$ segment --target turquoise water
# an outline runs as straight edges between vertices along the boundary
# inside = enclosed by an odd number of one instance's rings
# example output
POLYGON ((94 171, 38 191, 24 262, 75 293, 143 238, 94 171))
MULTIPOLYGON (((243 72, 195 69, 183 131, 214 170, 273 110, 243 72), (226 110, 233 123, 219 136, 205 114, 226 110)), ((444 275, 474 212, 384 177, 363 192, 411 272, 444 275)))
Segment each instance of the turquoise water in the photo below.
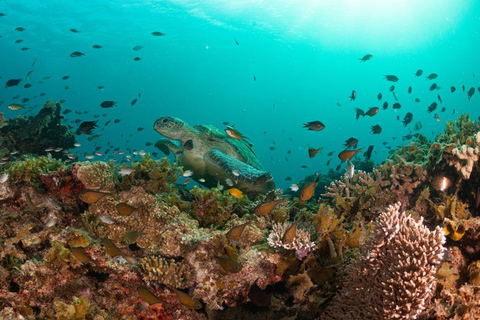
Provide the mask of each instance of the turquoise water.
POLYGON ((479 115, 479 90, 468 102, 466 92, 471 87, 480 88, 480 3, 476 1, 372 1, 304 1, 300 7, 295 1, 241 1, 76 1, 2 0, 0 11, 6 15, 0 18, 0 101, 4 101, 0 109, 8 119, 24 112, 6 109, 9 104, 28 97, 25 108, 42 106, 46 99, 66 100, 63 107, 74 111, 65 116, 76 131, 74 120, 95 120, 94 114, 100 115, 99 127, 93 133, 102 135, 100 140, 88 141, 86 135, 76 137, 82 146, 74 150, 81 158, 99 146, 105 152, 108 143, 123 150, 159 151, 145 145, 162 137, 152 129, 154 120, 163 116, 179 117, 191 124, 211 124, 224 129, 222 122, 228 122, 249 138, 266 169, 272 173, 278 186, 286 187, 312 173, 328 171, 326 163, 332 157, 330 167, 334 168, 341 162, 336 156, 343 148, 344 141, 353 135, 359 139, 359 147, 375 146, 373 158, 379 163, 388 156, 388 148, 409 143, 400 137, 411 133, 416 122, 421 121, 424 126, 420 131, 430 138, 444 128, 444 122, 466 112, 476 119, 479 115), (310 132, 301 127, 304 122, 321 120, 327 128, 320 132, 310 132), (371 107, 380 107, 377 116, 355 119, 356 107, 367 110, 371 107), (4 83, 11 78, 23 78, 19 87, 4 88, 4 83), (394 100, 389 89, 392 83, 402 108, 392 110, 394 100), (308 145, 324 151, 313 159, 308 159, 308 145), (102 109, 99 104, 105 100, 117 101, 115 108, 102 109), (405 128, 401 122, 407 112, 413 113, 413 121, 405 128), (369 128, 377 123, 384 129, 380 135, 372 135, 369 128), (384 80, 384 74, 393 74, 401 79, 395 83, 384 80), (440 103, 436 111, 427 114, 427 107, 434 101, 440 103), (365 63, 358 62, 366 53, 374 57, 365 63), (432 81, 424 79, 431 72, 440 76, 432 81), (348 101, 353 89, 357 92, 356 102, 348 101), (413 75, 418 68, 424 70, 424 75, 418 78, 413 75), (440 90, 428 91, 433 82, 441 86, 440 90), (69 57, 75 50, 86 54, 80 57, 69 57), (381 109, 384 100, 391 104, 386 111, 381 109), (130 105, 140 92, 141 96, 135 106, 130 105), (165 36, 151 36, 154 31, 161 31, 165 36), (131 49, 138 45, 144 46, 139 52, 131 49), (376 99, 379 92, 384 95, 381 102, 376 99), (449 92, 452 85, 458 89, 456 93, 449 92), (22 32, 16 31, 17 26, 27 28, 22 32), (98 50, 91 47, 96 44, 104 47, 98 50), (412 94, 406 93, 409 86, 413 88, 412 94), (89 112, 78 116, 75 111, 89 112), (289 175, 294 181, 283 181, 289 175), (437 101, 439 93, 444 103, 437 101), (46 96, 33 98, 43 92, 46 96), (433 118, 437 112, 440 122, 433 118), (330 158, 326 153, 336 151, 330 158), (33 69, 29 80, 25 77, 33 69), (27 82, 33 87, 23 88, 27 82), (81 32, 72 33, 71 27, 81 32), (115 125, 113 119, 122 119, 115 125))

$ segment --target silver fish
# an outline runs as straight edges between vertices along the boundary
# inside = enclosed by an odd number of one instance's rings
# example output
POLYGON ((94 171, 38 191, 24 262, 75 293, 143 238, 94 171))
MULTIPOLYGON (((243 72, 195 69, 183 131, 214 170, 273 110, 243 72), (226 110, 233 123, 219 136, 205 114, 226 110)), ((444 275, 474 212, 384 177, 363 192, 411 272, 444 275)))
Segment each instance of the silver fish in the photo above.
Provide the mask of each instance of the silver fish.
POLYGON ((116 223, 116 221, 111 217, 107 215, 103 215, 99 217, 99 219, 101 222, 106 224, 109 225, 116 223))
POLYGON ((1 184, 5 183, 8 179, 9 177, 9 173, 4 173, 0 175, 0 182, 1 184))
POLYGON ((346 173, 349 178, 352 178, 354 176, 354 172, 355 168, 353 164, 349 159, 347 162, 346 173))

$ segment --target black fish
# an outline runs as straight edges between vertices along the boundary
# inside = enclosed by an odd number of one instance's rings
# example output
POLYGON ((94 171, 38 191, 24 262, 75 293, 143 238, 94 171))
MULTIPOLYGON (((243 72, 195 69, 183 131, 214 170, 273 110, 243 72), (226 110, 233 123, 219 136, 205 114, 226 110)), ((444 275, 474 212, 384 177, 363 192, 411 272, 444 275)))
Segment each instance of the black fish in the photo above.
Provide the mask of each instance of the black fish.
POLYGON ((451 93, 455 92, 456 90, 456 89, 453 85, 451 88, 451 93))
POLYGON ((92 134, 92 130, 96 127, 98 127, 97 124, 98 120, 96 121, 88 121, 82 122, 76 132, 77 135, 84 134, 92 134))
POLYGON ((371 127, 371 133, 376 134, 380 134, 382 131, 382 129, 380 125, 375 125, 371 127))
POLYGON ((475 92, 475 88, 473 87, 471 87, 467 93, 468 98, 469 102, 472 96, 473 96, 475 92))
POLYGON ((358 108, 357 108, 355 109, 356 113, 356 119, 358 120, 360 116, 364 116, 363 117, 365 116, 365 113, 362 109, 358 108))
POLYGON ((137 131, 142 131, 145 129, 143 127, 139 127, 138 126, 137 131))
POLYGON ((8 87, 17 86, 21 81, 21 79, 11 79, 7 81, 5 86, 6 88, 8 87))
POLYGON ((63 75, 62 79, 65 80, 69 79, 71 77, 68 75, 64 76, 63 75))
POLYGON ((353 137, 350 137, 350 138, 346 140, 344 146, 348 148, 349 147, 353 148, 357 148, 358 141, 359 140, 353 137))
POLYGON ((389 104, 387 101, 385 101, 382 106, 383 110, 386 110, 388 108, 389 104))
POLYGON ((70 57, 80 57, 85 55, 84 53, 77 51, 73 52, 70 54, 70 57))
POLYGON ((426 77, 428 80, 432 80, 437 78, 439 76, 435 73, 433 73, 431 74, 426 77))
POLYGON ((384 75, 384 76, 387 81, 397 82, 400 79, 397 76, 393 75, 384 75))
POLYGON ((465 91, 465 85, 462 85, 462 89, 464 93, 465 91))
POLYGON ((395 90, 395 86, 393 85, 389 88, 390 92, 393 92, 395 90))
POLYGON ((131 102, 131 106, 133 106, 137 103, 138 99, 139 98, 136 98, 131 102))
POLYGON ((398 102, 398 99, 394 91, 393 90, 392 94, 396 102, 397 100, 398 102))
POLYGON ((412 92, 412 88, 410 85, 407 91, 410 95, 412 92))
POLYGON ((80 31, 76 29, 72 28, 69 30, 73 33, 80 33, 80 31))
POLYGON ((112 101, 104 101, 99 105, 103 108, 110 108, 116 105, 116 102, 112 101))
POLYGON ((351 101, 355 101, 356 97, 356 91, 354 90, 352 90, 352 94, 349 96, 350 100, 351 101))
POLYGON ((438 93, 437 97, 440 103, 443 103, 443 101, 440 95, 438 93))
POLYGON ((382 93, 378 93, 377 98, 378 100, 382 100, 382 93))
POLYGON ((428 108, 427 112, 429 113, 433 112, 437 107, 439 105, 435 102, 433 102, 428 108))
POLYGON ((24 87, 26 89, 31 87, 33 85, 29 84, 25 84, 24 87))
POLYGON ((324 129, 325 127, 325 126, 322 122, 318 121, 310 121, 312 122, 308 122, 304 124, 303 123, 303 128, 308 128, 308 130, 315 131, 320 131, 324 129))
POLYGON ((419 98, 415 98, 415 102, 419 103, 420 101, 420 99, 419 98))
POLYGON ((364 156, 366 159, 370 159, 371 157, 374 146, 375 145, 370 145, 367 150, 364 154, 364 156))
POLYGON ((403 122, 404 124, 404 126, 406 126, 411 122, 413 118, 413 114, 409 112, 405 115, 403 122))
POLYGON ((392 109, 400 109, 401 108, 401 104, 397 102, 395 103, 394 103, 392 107, 394 108, 392 109))
POLYGON ((420 77, 423 73, 423 70, 419 69, 418 69, 415 74, 416 77, 420 77))
POLYGON ((437 84, 435 83, 434 83, 430 86, 429 90, 432 91, 438 88, 437 84))
POLYGON ((120 119, 115 119, 114 122, 116 124, 117 124, 122 120, 120 119))

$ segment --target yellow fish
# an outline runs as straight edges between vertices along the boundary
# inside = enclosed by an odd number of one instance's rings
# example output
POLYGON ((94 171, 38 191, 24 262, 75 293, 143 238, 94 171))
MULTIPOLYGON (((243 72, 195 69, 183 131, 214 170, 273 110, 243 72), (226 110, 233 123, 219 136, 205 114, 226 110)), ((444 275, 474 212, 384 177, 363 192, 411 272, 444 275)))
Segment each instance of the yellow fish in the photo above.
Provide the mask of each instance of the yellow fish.
POLYGON ((242 191, 236 188, 231 188, 228 190, 230 194, 231 195, 239 199, 243 198, 243 196, 244 196, 242 191))
POLYGON ((79 197, 82 201, 88 204, 93 204, 100 200, 101 199, 106 196, 113 196, 116 194, 114 193, 107 193, 95 191, 87 190, 85 190, 79 197))
POLYGON ((17 104, 10 104, 8 107, 9 109, 14 111, 17 110, 24 108, 24 106, 17 104))
POLYGON ((198 300, 193 298, 187 294, 181 291, 171 287, 168 287, 172 290, 173 290, 179 299, 181 303, 181 304, 190 309, 197 310, 202 308, 203 307, 202 303, 198 300))

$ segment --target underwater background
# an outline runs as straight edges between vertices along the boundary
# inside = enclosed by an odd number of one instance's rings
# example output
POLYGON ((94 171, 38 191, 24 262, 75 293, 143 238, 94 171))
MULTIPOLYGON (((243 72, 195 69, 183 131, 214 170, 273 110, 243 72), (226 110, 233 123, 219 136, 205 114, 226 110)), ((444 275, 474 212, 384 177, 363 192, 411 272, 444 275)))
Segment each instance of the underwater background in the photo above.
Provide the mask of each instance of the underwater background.
MULTIPOLYGON (((328 151, 341 151, 343 142, 353 135, 359 140, 359 147, 375 146, 373 157, 378 163, 388 156, 388 148, 408 143, 400 137, 411 133, 416 122, 421 121, 424 127, 418 131, 430 138, 442 128, 445 121, 468 111, 474 119, 478 116, 475 95, 470 103, 460 86, 479 88, 478 71, 480 4, 474 1, 423 1, 419 3, 398 0, 392 2, 372 1, 308 1, 299 5, 294 0, 271 3, 252 1, 238 3, 229 1, 90 1, 79 3, 67 1, 5 1, 0 8, 7 14, 0 19, 2 49, 0 55, 2 80, 24 78, 19 87, 0 88, 7 119, 21 112, 6 109, 7 104, 28 97, 27 108, 42 105, 45 99, 65 100, 63 108, 90 113, 79 115, 72 113, 65 115, 67 120, 95 120, 94 115, 108 114, 99 120, 101 139, 87 142, 85 136, 76 138, 82 146, 74 151, 79 155, 90 154, 97 145, 104 153, 108 140, 116 148, 155 152, 154 146, 145 146, 146 142, 154 142, 161 137, 152 130, 153 120, 163 116, 180 117, 191 125, 211 124, 221 128, 224 121, 232 124, 254 144, 254 149, 267 171, 271 171, 278 186, 287 188, 290 184, 283 179, 290 175, 296 181, 309 174, 327 171, 328 151), (355 108, 380 107, 385 100, 391 104, 388 110, 381 110, 375 117, 355 119, 355 108), (301 124, 315 120, 322 121, 326 127, 322 132, 307 132, 301 124), (437 94, 442 95, 444 111, 427 112, 427 107, 437 99, 437 94), (308 145, 315 148, 324 147, 322 154, 311 160, 307 157, 308 145), (394 100, 389 89, 392 83, 402 108, 392 110, 394 100), (413 122, 405 128, 401 121, 407 112, 413 113, 413 122), (118 102, 112 109, 102 109, 99 104, 105 100, 118 102), (372 135, 369 128, 377 123, 384 129, 380 135, 372 135), (400 79, 396 84, 383 79, 385 74, 395 74, 400 79), (361 64, 358 60, 368 53, 374 58, 361 64), (440 76, 431 82, 424 78, 432 72, 440 76), (357 99, 351 103, 349 98, 352 90, 357 91, 357 99), (83 57, 69 57, 73 51, 83 52, 83 57), (415 78, 416 69, 424 69, 424 75, 415 78), (428 91, 434 81, 441 90, 428 91), (154 31, 161 31, 165 36, 151 36, 154 31), (26 82, 25 75, 31 70, 35 70, 26 82), (139 52, 131 49, 136 46, 144 46, 139 52), (457 92, 450 93, 450 86, 456 86, 457 92), (121 123, 104 123, 121 118, 121 123), (15 31, 18 26, 26 28, 23 32, 15 31), (27 82, 33 85, 27 89, 22 88, 27 82), (406 93, 409 86, 414 90, 411 94, 406 93), (380 91, 384 99, 376 100, 380 91), (135 97, 139 102, 130 106, 135 97), (440 122, 433 118, 438 113, 440 122), (92 48, 96 43, 101 49, 92 48), (72 27, 80 33, 71 32, 72 27)), ((340 162, 334 155, 330 167, 336 167, 340 162)))
POLYGON ((380 319, 467 320, 480 317, 480 2, 472 0, 399 0, 331 1, 131 0, 119 1, 1 0, 0 9, 0 319, 105 319, 334 320, 380 319), (174 133, 180 118, 190 125, 212 125, 219 129, 215 137, 198 134, 176 146, 156 142, 174 133), (206 160, 207 172, 184 159, 199 154, 206 160))

